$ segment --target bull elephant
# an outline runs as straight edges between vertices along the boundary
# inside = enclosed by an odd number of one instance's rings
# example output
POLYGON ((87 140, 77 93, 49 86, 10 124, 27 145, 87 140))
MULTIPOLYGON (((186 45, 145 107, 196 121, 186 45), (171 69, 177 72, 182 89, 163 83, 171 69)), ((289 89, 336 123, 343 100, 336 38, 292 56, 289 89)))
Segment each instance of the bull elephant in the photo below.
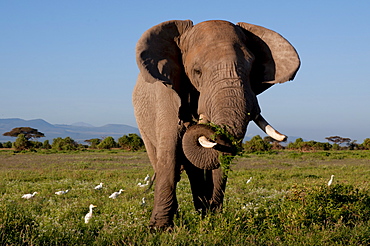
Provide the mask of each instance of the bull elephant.
POLYGON ((190 182, 195 209, 203 212, 221 210, 227 178, 220 165, 218 156, 222 153, 233 153, 233 146, 226 137, 212 137, 214 130, 210 125, 223 127, 235 139, 243 139, 249 122, 254 121, 270 136, 280 141, 284 140, 286 136, 273 129, 262 116, 256 96, 274 84, 293 80, 300 66, 300 59, 295 49, 287 40, 277 33, 263 27, 241 22, 237 24, 219 20, 207 21, 195 25, 189 20, 175 20, 164 22, 149 29, 140 38, 136 47, 136 59, 140 71, 133 93, 133 103, 136 120, 150 160, 156 175, 154 205, 150 221, 150 228, 164 228, 173 226, 173 218, 178 206, 176 195, 176 186, 182 170, 186 171, 190 182))

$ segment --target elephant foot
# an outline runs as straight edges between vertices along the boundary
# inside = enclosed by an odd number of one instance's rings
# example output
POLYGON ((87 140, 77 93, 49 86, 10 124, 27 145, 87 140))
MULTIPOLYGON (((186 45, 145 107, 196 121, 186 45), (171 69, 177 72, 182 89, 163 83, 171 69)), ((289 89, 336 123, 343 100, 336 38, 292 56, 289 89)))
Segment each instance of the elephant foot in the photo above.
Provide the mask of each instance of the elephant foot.
POLYGON ((173 226, 174 226, 172 221, 164 220, 158 220, 154 221, 151 221, 149 225, 150 231, 151 233, 160 232, 172 232, 173 230, 173 226))

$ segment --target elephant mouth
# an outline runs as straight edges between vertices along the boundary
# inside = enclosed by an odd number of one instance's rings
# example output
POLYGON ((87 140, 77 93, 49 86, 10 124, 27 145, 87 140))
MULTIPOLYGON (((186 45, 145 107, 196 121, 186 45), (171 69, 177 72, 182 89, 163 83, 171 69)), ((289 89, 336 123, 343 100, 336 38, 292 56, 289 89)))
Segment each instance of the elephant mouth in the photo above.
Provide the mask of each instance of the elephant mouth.
POLYGON ((219 155, 235 155, 235 151, 233 146, 231 142, 228 138, 223 135, 217 134, 211 126, 203 124, 198 124, 192 126, 188 128, 183 137, 182 141, 182 145, 184 153, 186 157, 191 163, 197 167, 202 169, 211 170, 219 168, 220 166, 219 155))

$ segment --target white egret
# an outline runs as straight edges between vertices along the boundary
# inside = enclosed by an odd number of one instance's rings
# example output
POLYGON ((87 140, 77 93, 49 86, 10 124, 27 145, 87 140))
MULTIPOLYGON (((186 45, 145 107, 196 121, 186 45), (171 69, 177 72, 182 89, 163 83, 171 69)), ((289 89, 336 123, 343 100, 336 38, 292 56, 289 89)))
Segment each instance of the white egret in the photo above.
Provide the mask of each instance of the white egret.
POLYGON ((103 188, 103 183, 98 184, 100 185, 95 186, 95 188, 93 189, 99 190, 103 188))
POLYGON ((139 187, 144 187, 150 184, 148 183, 151 181, 146 181, 146 183, 144 184, 140 182, 137 184, 139 187))
POLYGON ((125 190, 121 189, 117 192, 115 192, 110 195, 109 198, 115 199, 119 196, 117 195, 120 195, 122 191, 123 191, 125 190))
POLYGON ((142 198, 141 206, 146 206, 146 204, 145 197, 142 198))
POLYGON ((331 175, 331 177, 329 181, 328 182, 328 186, 330 186, 331 185, 333 181, 334 175, 331 175))
POLYGON ((33 192, 33 194, 24 194, 22 197, 22 198, 27 199, 31 199, 32 198, 37 194, 39 193, 37 192, 33 192))
POLYGON ((88 212, 85 216, 85 223, 87 224, 92 217, 93 209, 94 207, 98 207, 92 204, 90 204, 89 207, 89 214, 88 212))
POLYGON ((61 195, 65 194, 69 192, 69 190, 65 190, 65 191, 62 190, 60 191, 55 192, 56 195, 61 195))
POLYGON ((252 177, 250 177, 246 182, 246 184, 250 183, 252 179, 252 177))
POLYGON ((150 175, 148 173, 144 179, 144 182, 148 182, 150 179, 150 175))

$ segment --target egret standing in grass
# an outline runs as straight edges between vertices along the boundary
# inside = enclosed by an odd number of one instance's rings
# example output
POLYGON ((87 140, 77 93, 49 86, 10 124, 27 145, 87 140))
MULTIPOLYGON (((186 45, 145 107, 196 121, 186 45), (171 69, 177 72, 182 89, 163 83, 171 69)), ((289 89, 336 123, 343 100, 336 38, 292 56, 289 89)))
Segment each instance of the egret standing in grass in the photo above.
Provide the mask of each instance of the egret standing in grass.
POLYGON ((119 196, 117 195, 120 195, 122 191, 123 191, 125 190, 121 189, 117 192, 115 192, 110 195, 109 198, 115 199, 119 196))
POLYGON ((150 175, 148 173, 144 179, 144 182, 148 182, 150 179, 150 175))
POLYGON ((37 194, 39 193, 37 192, 32 193, 34 194, 24 194, 22 197, 22 198, 27 199, 31 199, 32 198, 37 194))
POLYGON ((145 184, 144 184, 140 182, 137 184, 139 187, 143 187, 148 186, 150 181, 148 179, 148 182, 147 180, 145 184))
POLYGON ((63 191, 58 191, 54 193, 57 195, 61 195, 65 194, 69 192, 69 190, 64 190, 66 191, 61 190, 63 191))
POLYGON ((95 190, 99 190, 103 188, 103 183, 101 183, 94 188, 95 190))
POLYGON ((144 196, 142 199, 141 206, 146 206, 146 201, 144 196))
POLYGON ((329 181, 328 182, 328 186, 330 186, 331 185, 333 181, 334 175, 331 175, 331 177, 329 181))
POLYGON ((246 184, 250 183, 252 179, 252 177, 250 177, 246 182, 246 184))
POLYGON ((89 211, 85 216, 85 223, 87 224, 92 217, 93 209, 94 207, 98 207, 92 204, 90 204, 89 207, 89 211))

